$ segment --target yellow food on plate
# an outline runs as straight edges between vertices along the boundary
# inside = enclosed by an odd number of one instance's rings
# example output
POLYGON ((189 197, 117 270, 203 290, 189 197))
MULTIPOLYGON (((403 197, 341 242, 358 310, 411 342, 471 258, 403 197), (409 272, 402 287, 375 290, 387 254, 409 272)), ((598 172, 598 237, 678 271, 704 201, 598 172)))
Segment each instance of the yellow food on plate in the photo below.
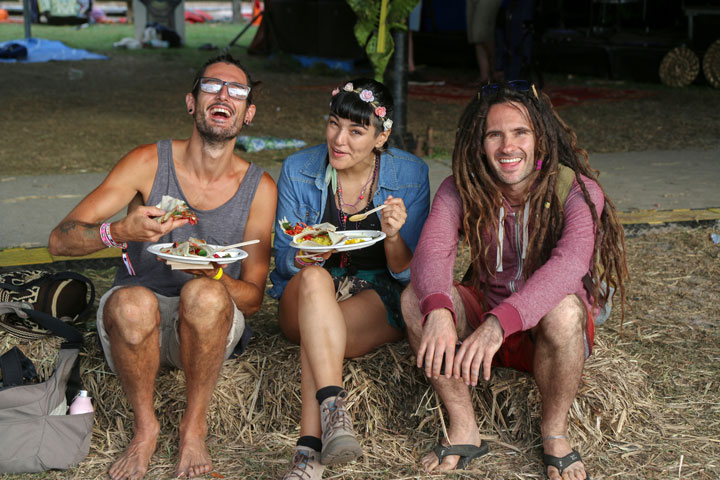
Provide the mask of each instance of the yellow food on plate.
POLYGON ((332 245, 332 241, 327 233, 323 232, 322 234, 306 239, 314 243, 316 243, 320 245, 328 246, 332 245))
POLYGON ((364 238, 352 238, 345 241, 344 244, 348 245, 349 244, 356 244, 361 243, 366 241, 366 239, 364 238))

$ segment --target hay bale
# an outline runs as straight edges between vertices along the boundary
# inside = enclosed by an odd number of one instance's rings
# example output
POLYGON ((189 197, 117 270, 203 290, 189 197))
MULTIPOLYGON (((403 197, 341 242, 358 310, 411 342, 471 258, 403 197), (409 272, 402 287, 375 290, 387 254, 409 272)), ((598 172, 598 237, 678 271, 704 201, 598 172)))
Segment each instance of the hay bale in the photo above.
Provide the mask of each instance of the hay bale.
POLYGON ((686 47, 682 46, 674 49, 667 53, 661 62, 659 69, 659 75, 662 83, 668 86, 679 87, 689 86, 695 79, 699 72, 699 60, 696 54, 691 50, 686 47))
MULTIPOLYGON (((619 335, 617 313, 597 331, 594 352, 586 365, 579 390, 570 412, 570 435, 573 446, 581 452, 594 478, 662 479, 667 477, 717 479, 720 474, 720 430, 717 382, 720 369, 717 359, 720 301, 720 249, 709 240, 710 229, 645 235, 628 240, 628 261, 635 280, 629 293, 630 306, 623 336, 619 335)), ((287 465, 299 431, 300 407, 299 348, 286 342, 276 325, 276 301, 269 299, 252 322, 258 333, 243 356, 224 363, 208 414, 208 444, 217 473, 227 478, 277 478, 287 465)), ((365 456, 352 464, 329 467, 324 478, 363 479, 444 478, 419 472, 418 459, 440 439, 448 417, 423 374, 414 365, 414 355, 404 340, 345 363, 344 381, 349 393, 349 405, 365 456)), ((473 389, 471 394, 481 435, 490 442, 490 454, 472 463, 470 470, 454 473, 451 478, 542 478, 539 395, 533 378, 511 370, 495 369, 490 382, 473 389)), ((108 372, 92 332, 86 334, 88 352, 82 358, 83 381, 93 397, 97 412, 90 454, 77 468, 64 472, 46 472, 42 478, 77 479, 106 478, 107 469, 131 440, 133 416, 116 376, 108 372)), ((162 430, 147 479, 170 479, 176 461, 179 423, 185 408, 185 380, 182 371, 164 370, 157 379, 155 405, 162 430)), ((29 342, 1 335, 0 352, 18 343, 46 376, 53 370, 59 340, 45 339, 29 342)), ((18 475, 15 480, 34 480, 35 475, 18 475)))
MULTIPOLYGON (((278 473, 284 468, 297 438, 300 415, 300 382, 299 347, 290 344, 277 333, 265 334, 261 331, 245 355, 224 364, 208 413, 209 445, 218 471, 227 477, 229 472, 242 471, 244 478, 267 478, 269 470, 278 473), (263 468, 267 476, 252 477, 253 466, 246 461, 238 463, 238 457, 262 459, 254 468, 263 468)), ((346 361, 344 383, 349 392, 349 405, 365 454, 362 460, 350 466, 333 467, 333 471, 345 471, 343 478, 366 478, 370 471, 413 472, 417 467, 417 459, 442 437, 442 425, 448 421, 436 395, 422 373, 414 365, 414 355, 405 341, 385 346, 359 359, 346 361)), ((611 353, 600 337, 594 356, 586 368, 580 392, 571 412, 570 435, 578 449, 591 458, 599 456, 608 443, 616 441, 637 422, 646 422, 653 414, 645 374, 632 366, 631 359, 619 352, 611 353), (626 372, 619 383, 617 371, 626 372)), ((475 464, 493 478, 504 477, 510 464, 514 470, 531 472, 539 469, 539 395, 532 377, 511 370, 496 369, 489 384, 473 389, 472 397, 481 431, 493 450, 492 461, 475 464)), ((83 380, 95 401, 96 417, 90 456, 77 469, 81 478, 100 478, 132 438, 132 413, 117 377, 108 370, 94 341, 94 334, 87 334, 88 353, 82 358, 83 380)), ((155 407, 161 426, 161 436, 149 478, 164 478, 172 472, 178 439, 178 426, 185 408, 185 379, 182 370, 163 370, 156 383, 155 407)), ((56 340, 46 339, 23 344, 23 349, 46 375, 52 370, 56 340)), ((1 350, 17 342, 7 335, 0 344, 1 350)))
POLYGON ((715 88, 720 88, 720 39, 714 41, 705 53, 703 57, 703 61, 702 66, 704 75, 709 84, 715 88))

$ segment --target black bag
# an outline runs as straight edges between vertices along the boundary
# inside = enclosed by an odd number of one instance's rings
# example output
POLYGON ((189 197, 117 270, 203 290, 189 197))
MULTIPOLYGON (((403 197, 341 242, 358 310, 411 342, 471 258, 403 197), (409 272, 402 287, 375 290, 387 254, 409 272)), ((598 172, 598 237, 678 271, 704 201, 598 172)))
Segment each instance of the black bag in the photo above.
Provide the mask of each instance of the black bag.
POLYGON ((41 383, 32 383, 37 375, 31 362, 17 346, 0 356, 0 371, 2 375, 2 385, 0 392, 0 474, 38 472, 51 469, 67 469, 83 460, 89 452, 94 412, 72 415, 66 414, 67 408, 76 394, 82 389, 79 371, 79 353, 83 343, 83 336, 75 328, 45 313, 23 308, 21 303, 0 303, 0 312, 11 310, 18 316, 37 323, 54 334, 65 339, 60 349, 56 369, 48 379, 41 383))
POLYGON ((10 59, 23 60, 27 59, 28 53, 27 49, 24 45, 17 43, 10 43, 0 48, 0 58, 5 59, 10 59))
MULTIPOLYGON (((21 270, 0 274, 0 302, 20 302, 25 304, 24 308, 35 310, 66 321, 74 321, 86 314, 95 301, 95 288, 92 282, 86 277, 74 272, 67 272, 52 273, 42 270, 21 270)), ((47 336, 51 333, 32 322, 13 313, 0 314, 0 330, 4 330, 20 338, 31 340, 47 336)))

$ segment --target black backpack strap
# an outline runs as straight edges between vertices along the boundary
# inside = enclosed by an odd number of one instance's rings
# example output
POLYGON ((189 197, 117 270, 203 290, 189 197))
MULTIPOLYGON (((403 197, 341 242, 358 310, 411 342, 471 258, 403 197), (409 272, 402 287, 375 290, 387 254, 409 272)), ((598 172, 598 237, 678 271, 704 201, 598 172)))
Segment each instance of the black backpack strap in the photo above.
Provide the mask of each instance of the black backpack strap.
MULTIPOLYGON (((30 309, 22 309, 34 321, 56 335, 67 340, 61 344, 61 349, 76 349, 83 351, 83 336, 76 328, 46 313, 30 309)), ((80 373, 80 362, 78 357, 75 361, 68 379, 66 391, 66 398, 69 405, 80 390, 82 390, 82 383, 80 373)))
MULTIPOLYGON (((26 308, 20 308, 31 320, 65 340, 61 345, 60 349, 74 349, 83 350, 83 337, 81 333, 72 326, 46 313, 26 308)), ((66 391, 66 398, 69 405, 82 387, 79 356, 75 361, 68 379, 66 391)))
POLYGON ((61 346, 61 348, 75 348, 83 350, 83 336, 78 330, 71 325, 60 320, 49 314, 28 308, 20 308, 32 321, 50 331, 54 334, 66 340, 61 346))
POLYGON ((21 385, 30 383, 37 378, 37 373, 34 365, 16 345, 0 357, 0 370, 2 373, 3 388, 13 386, 21 385))

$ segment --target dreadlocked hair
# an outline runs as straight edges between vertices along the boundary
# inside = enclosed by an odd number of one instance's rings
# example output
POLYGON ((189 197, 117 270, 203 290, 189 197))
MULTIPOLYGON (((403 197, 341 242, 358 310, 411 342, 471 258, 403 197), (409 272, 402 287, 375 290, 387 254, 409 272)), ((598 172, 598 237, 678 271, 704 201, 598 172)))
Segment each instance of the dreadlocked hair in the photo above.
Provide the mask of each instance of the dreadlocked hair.
MULTIPOLYGON (((599 185, 604 197, 604 207, 599 218, 582 176, 597 182, 598 172, 590 166, 587 152, 577 146, 577 135, 553 110, 549 97, 543 93, 536 96, 534 88, 525 92, 518 91, 508 84, 503 84, 488 94, 478 94, 466 108, 460 119, 454 147, 452 167, 456 186, 463 204, 463 245, 470 248, 472 275, 472 282, 476 288, 486 289, 488 284, 481 279, 496 276, 488 261, 490 245, 497 240, 499 221, 498 214, 503 203, 500 181, 490 167, 483 147, 488 111, 495 104, 510 104, 520 110, 529 119, 535 138, 534 158, 542 160, 542 167, 532 174, 531 188, 523 195, 522 204, 529 209, 529 236, 523 274, 525 279, 547 262, 562 233, 564 221, 563 207, 557 195, 559 168, 563 165, 572 169, 591 213, 595 231, 594 247, 595 261, 589 268, 589 275, 592 280, 593 307, 604 306, 614 291, 619 292, 622 312, 621 328, 625 313, 626 287, 629 276, 626 262, 624 232, 618 219, 614 205, 599 185)), ((517 217, 522 218, 523 211, 517 217)))

